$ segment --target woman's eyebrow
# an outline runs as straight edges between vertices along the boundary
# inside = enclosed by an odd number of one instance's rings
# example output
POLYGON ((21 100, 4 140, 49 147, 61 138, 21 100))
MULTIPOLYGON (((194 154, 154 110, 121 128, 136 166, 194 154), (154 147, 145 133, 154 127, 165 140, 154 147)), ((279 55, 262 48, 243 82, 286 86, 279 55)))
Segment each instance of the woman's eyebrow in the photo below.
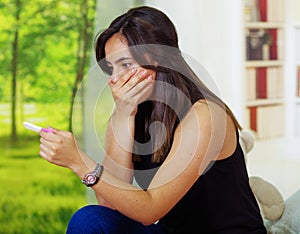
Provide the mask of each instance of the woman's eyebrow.
MULTIPOLYGON (((131 60, 134 58, 130 57, 122 57, 118 59, 114 62, 112 63, 117 64, 123 62, 125 60, 131 60)), ((110 64, 111 66, 112 62, 107 60, 106 60, 107 64, 110 64)))
POLYGON ((119 59, 115 61, 115 64, 123 62, 125 60, 132 60, 132 58, 130 57, 123 57, 119 58, 119 59))

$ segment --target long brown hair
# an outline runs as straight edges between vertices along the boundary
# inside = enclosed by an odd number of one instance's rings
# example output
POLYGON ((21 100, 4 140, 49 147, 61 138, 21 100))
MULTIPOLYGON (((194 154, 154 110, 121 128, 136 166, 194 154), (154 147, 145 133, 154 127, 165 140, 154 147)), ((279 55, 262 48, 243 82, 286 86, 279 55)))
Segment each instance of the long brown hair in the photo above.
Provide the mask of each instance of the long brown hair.
POLYGON ((163 12, 151 7, 144 6, 131 9, 126 13, 116 18, 107 29, 98 35, 95 40, 95 48, 96 58, 102 70, 110 75, 110 70, 107 66, 105 59, 105 45, 108 39, 115 33, 121 33, 127 40, 128 46, 133 57, 142 67, 150 68, 156 71, 156 80, 160 85, 155 86, 152 97, 152 101, 147 101, 139 105, 135 120, 135 141, 133 149, 133 159, 138 160, 140 155, 147 155, 152 154, 152 162, 162 162, 167 155, 171 147, 175 130, 181 120, 189 110, 192 104, 201 99, 205 99, 213 102, 224 108, 233 121, 237 129, 241 129, 241 127, 231 111, 228 107, 220 98, 207 88, 186 62, 179 50, 177 33, 173 24, 170 20, 163 12), (169 86, 174 87, 183 95, 178 95, 178 91, 175 91, 169 86), (149 64, 149 56, 153 62, 157 65, 149 64), (160 125, 150 125, 158 122, 162 123, 164 127, 160 125))

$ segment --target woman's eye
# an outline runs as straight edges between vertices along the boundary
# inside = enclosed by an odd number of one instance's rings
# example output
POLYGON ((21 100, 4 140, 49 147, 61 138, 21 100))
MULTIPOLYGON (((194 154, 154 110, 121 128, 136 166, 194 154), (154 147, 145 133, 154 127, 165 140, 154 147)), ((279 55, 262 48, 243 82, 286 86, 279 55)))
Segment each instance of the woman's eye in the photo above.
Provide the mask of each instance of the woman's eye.
POLYGON ((128 68, 133 64, 131 63, 124 63, 123 62, 122 67, 126 69, 127 68, 128 68))

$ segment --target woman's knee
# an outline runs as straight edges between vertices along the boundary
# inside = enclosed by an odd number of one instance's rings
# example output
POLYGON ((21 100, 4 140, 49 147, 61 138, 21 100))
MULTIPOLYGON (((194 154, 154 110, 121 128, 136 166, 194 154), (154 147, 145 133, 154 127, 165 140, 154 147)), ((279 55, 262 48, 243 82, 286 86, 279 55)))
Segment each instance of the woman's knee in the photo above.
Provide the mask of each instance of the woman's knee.
POLYGON ((112 233, 117 231, 121 227, 124 222, 124 216, 117 211, 109 208, 97 205, 89 205, 80 209, 76 212, 74 214, 70 220, 67 230, 67 234, 71 234, 75 233, 78 234, 82 233, 87 234, 98 233, 96 234, 103 233, 112 233))

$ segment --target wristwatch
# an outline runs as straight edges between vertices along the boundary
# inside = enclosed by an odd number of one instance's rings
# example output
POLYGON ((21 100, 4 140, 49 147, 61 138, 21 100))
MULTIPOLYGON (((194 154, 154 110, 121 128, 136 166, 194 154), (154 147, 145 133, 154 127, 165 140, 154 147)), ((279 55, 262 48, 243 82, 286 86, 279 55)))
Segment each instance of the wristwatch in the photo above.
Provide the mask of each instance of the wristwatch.
POLYGON ((102 174, 104 169, 103 165, 102 165, 98 163, 97 164, 95 170, 85 175, 83 179, 81 180, 83 184, 84 184, 88 187, 90 187, 96 184, 99 180, 102 174))

